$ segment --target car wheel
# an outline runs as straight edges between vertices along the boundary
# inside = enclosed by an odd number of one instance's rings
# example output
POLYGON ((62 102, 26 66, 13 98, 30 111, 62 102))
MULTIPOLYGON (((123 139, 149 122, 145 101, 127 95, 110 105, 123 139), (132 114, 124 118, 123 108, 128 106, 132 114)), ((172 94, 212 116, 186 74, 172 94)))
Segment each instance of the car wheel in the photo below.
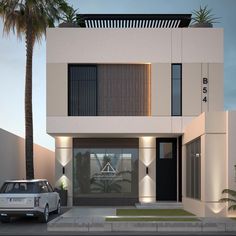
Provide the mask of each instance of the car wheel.
POLYGON ((57 211, 56 209, 55 214, 59 214, 57 215, 61 214, 61 207, 60 200, 57 205, 57 211))
POLYGON ((1 217, 0 220, 2 223, 9 223, 10 221, 10 217, 6 217, 8 216, 5 217, 1 217))
POLYGON ((43 223, 47 223, 49 218, 49 207, 50 206, 46 205, 44 211, 44 212, 41 217, 41 222, 43 223))

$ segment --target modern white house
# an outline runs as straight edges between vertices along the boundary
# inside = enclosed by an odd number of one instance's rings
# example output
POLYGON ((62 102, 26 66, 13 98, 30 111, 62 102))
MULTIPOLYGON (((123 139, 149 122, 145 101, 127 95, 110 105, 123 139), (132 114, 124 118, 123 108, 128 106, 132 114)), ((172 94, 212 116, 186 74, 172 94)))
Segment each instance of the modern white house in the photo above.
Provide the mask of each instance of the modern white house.
POLYGON ((226 188, 235 189, 236 139, 236 112, 224 111, 224 30, 219 28, 198 28, 188 27, 192 16, 187 14, 165 15, 156 14, 152 15, 100 15, 92 14, 82 16, 82 27, 74 28, 47 28, 47 133, 54 137, 56 142, 56 157, 55 176, 58 186, 62 180, 67 185, 69 197, 69 205, 132 205, 142 203, 182 202, 184 208, 200 216, 224 216, 229 214, 225 205, 218 202, 222 196, 221 191, 226 188))

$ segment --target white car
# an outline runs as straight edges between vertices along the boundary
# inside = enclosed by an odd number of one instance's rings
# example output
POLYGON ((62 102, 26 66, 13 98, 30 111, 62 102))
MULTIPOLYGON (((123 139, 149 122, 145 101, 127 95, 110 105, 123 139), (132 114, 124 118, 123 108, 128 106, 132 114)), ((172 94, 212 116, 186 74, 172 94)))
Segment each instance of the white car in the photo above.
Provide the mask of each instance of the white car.
POLYGON ((60 198, 58 193, 54 191, 49 182, 45 179, 35 179, 33 180, 13 180, 5 181, 3 185, 0 190, 0 220, 5 223, 10 221, 10 217, 15 216, 24 216, 39 217, 42 222, 48 223, 49 213, 54 212, 60 214, 61 209, 60 198))

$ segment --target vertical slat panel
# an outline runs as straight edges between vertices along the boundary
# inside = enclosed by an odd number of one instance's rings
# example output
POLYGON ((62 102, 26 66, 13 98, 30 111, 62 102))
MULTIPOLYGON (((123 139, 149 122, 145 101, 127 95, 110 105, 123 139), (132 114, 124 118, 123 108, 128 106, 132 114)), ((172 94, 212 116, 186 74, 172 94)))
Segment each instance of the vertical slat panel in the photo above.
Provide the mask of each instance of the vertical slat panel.
POLYGON ((112 64, 108 65, 98 65, 98 115, 105 116, 146 116, 149 114, 148 103, 150 94, 148 94, 148 83, 149 79, 148 66, 150 65, 141 65, 112 64))

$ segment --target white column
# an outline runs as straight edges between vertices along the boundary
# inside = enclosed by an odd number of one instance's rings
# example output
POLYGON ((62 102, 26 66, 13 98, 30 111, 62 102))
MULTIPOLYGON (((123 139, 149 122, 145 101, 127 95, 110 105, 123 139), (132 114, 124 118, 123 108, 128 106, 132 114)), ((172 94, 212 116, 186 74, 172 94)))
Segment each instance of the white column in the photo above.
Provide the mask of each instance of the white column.
POLYGON ((139 140, 139 201, 144 203, 151 202, 156 202, 156 138, 154 137, 140 137, 139 140), (148 168, 148 175, 146 172, 146 168, 148 168))
POLYGON ((70 137, 56 137, 55 157, 55 182, 57 187, 59 187, 63 182, 63 184, 68 191, 68 206, 72 206, 73 188, 73 149, 72 138, 70 137), (63 168, 64 167, 65 172, 63 175, 63 168))

